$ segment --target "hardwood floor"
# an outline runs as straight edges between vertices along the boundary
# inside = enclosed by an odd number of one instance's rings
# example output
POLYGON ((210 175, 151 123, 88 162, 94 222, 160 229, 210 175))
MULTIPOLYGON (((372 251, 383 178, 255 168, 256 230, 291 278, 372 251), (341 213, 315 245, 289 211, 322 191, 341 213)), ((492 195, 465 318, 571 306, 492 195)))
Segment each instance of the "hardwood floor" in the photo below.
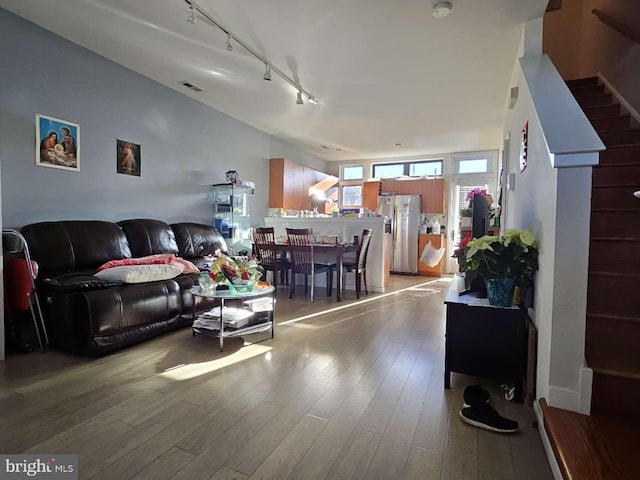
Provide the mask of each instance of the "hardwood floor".
MULTIPOLYGON (((495 383, 454 373, 451 390, 443 389, 444 300, 448 279, 433 280, 422 277, 392 276, 392 292, 355 299, 355 293, 347 291, 341 304, 318 294, 313 304, 305 300, 301 292, 289 301, 285 287, 277 294, 275 339, 243 346, 240 338, 225 339, 225 352, 219 354, 216 339, 193 335, 185 328, 98 359, 79 358, 59 351, 12 355, 0 364, 0 453, 78 453, 81 479, 343 479, 528 479, 543 480, 552 478, 537 430, 532 427, 533 409, 505 401, 495 383), (493 406, 505 416, 519 421, 521 430, 513 435, 496 434, 465 425, 458 417, 464 386, 478 381, 491 390, 493 406)), ((246 337, 247 343, 262 337, 246 337)))

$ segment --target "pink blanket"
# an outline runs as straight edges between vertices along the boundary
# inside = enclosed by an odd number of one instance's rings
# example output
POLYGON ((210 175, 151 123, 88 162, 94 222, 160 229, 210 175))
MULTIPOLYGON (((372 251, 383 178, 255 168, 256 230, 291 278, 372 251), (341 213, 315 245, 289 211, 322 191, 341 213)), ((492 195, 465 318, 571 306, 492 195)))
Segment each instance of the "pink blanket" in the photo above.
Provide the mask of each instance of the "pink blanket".
POLYGON ((193 263, 175 255, 171 254, 158 254, 142 257, 117 260, 112 260, 102 265, 97 269, 100 271, 106 269, 120 266, 137 265, 160 264, 171 264, 183 268, 183 273, 199 273, 200 271, 193 263))

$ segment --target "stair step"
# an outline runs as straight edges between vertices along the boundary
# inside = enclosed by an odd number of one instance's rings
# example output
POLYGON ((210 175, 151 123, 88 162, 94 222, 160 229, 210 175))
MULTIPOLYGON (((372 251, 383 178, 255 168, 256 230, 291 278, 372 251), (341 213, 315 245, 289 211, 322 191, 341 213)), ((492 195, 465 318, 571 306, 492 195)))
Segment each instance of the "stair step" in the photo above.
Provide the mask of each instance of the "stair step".
POLYGON ((615 145, 623 145, 636 144, 640 143, 640 129, 625 129, 625 130, 601 131, 598 134, 603 142, 607 147, 615 145))
POLYGON ((588 77, 576 79, 566 81, 567 86, 571 89, 586 86, 592 85, 596 85, 599 83, 599 79, 596 75, 592 77, 588 77))
POLYGON ((599 164, 602 165, 612 163, 634 163, 640 165, 640 144, 633 145, 620 145, 608 146, 606 150, 600 152, 599 157, 599 164))
POLYGON ((590 226, 592 236, 600 235, 604 234, 616 237, 621 237, 628 236, 637 238, 640 237, 640 212, 612 210, 597 210, 592 212, 590 226))
POLYGON ((619 130, 626 129, 630 128, 631 124, 631 118, 629 114, 624 114, 626 115, 621 115, 608 117, 596 118, 590 120, 593 127, 596 131, 600 131, 619 130))
POLYGON ((576 99, 605 93, 605 86, 600 84, 595 85, 591 85, 569 88, 576 99))
POLYGON ((631 480, 637 478, 638 468, 640 468, 640 458, 635 451, 637 443, 640 438, 640 428, 625 422, 601 416, 588 416, 548 406, 546 401, 543 397, 539 402, 544 418, 544 427, 559 465, 563 478, 567 480, 631 480))
POLYGON ((632 274, 638 272, 640 264, 640 238, 619 238, 612 237, 608 238, 591 238, 589 249, 589 271, 627 273, 632 274))
POLYGON ((593 167, 592 174, 592 185, 595 187, 601 187, 610 185, 631 184, 635 183, 636 185, 640 186, 640 164, 620 163, 611 163, 604 165, 598 165, 593 167))
POLYGON ((616 116, 621 114, 621 108, 619 104, 614 104, 610 105, 597 106, 585 107, 583 105, 583 110, 588 119, 592 120, 601 118, 605 117, 609 117, 616 116))
POLYGON ((614 315, 624 317, 632 317, 637 316, 640 311, 640 295, 638 295, 638 285, 640 285, 640 274, 634 273, 635 274, 623 273, 615 274, 610 272, 590 270, 588 274, 587 301, 587 311, 590 314, 597 314, 614 315))
POLYGON ((595 106, 604 106, 616 104, 617 102, 615 101, 610 93, 605 93, 601 94, 585 97, 576 99, 577 103, 582 107, 595 106))
MULTIPOLYGON (((589 367, 601 370, 624 372, 640 380, 640 355, 638 355, 638 338, 640 338, 640 317, 626 317, 620 316, 591 314, 587 311, 587 319, 585 353, 589 367)), ((640 416, 640 409, 638 410, 640 416)))
POLYGON ((595 368, 593 371, 591 414, 595 416, 617 416, 622 420, 636 425, 640 425, 640 410, 638 407, 640 400, 640 380, 637 375, 633 376, 595 368))
POLYGON ((634 196, 634 192, 640 189, 640 185, 634 184, 628 184, 626 185, 618 185, 598 187, 594 186, 592 189, 592 209, 617 209, 631 211, 640 211, 640 199, 634 196))

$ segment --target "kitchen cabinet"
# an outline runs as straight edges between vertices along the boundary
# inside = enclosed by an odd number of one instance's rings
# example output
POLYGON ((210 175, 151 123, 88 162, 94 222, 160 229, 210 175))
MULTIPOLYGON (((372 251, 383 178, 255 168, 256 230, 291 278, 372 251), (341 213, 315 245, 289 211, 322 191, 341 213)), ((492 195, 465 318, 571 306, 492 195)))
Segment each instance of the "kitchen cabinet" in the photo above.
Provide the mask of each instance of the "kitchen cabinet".
POLYGON ((368 209, 372 211, 376 211, 377 207, 377 199, 379 195, 381 186, 380 181, 366 181, 363 185, 363 207, 368 209))
POLYGON ((419 235, 418 262, 418 274, 422 276, 442 276, 443 271, 443 267, 445 264, 447 256, 446 251, 439 263, 434 267, 430 267, 421 261, 420 257, 426 245, 431 241, 432 246, 437 249, 442 248, 446 248, 446 238, 440 234, 429 234, 423 235, 419 235))
POLYGON ((443 178, 438 178, 434 179, 425 179, 421 180, 422 184, 422 212, 430 214, 444 214, 447 212, 446 203, 446 198, 445 183, 443 178))
MULTIPOLYGON (((309 195, 309 190, 323 180, 331 176, 327 174, 290 160, 283 158, 272 158, 270 161, 269 184, 269 208, 282 208, 288 210, 313 210, 312 200, 309 195)), ((337 183, 337 177, 334 182, 337 183)))
POLYGON ((422 213, 431 214, 446 214, 446 199, 445 182, 443 178, 437 178, 433 179, 388 180, 381 180, 380 185, 380 192, 393 193, 397 195, 422 195, 422 200, 421 208, 422 213))

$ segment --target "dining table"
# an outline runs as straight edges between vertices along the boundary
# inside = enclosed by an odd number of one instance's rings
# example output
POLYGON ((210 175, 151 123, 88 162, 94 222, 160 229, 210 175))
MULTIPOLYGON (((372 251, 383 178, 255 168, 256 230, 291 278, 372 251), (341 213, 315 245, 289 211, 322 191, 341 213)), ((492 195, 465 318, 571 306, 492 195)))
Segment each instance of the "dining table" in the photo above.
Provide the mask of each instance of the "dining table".
MULTIPOLYGON (((343 260, 344 254, 358 251, 358 244, 346 243, 332 243, 328 244, 322 243, 314 243, 313 248, 314 254, 320 254, 326 258, 335 258, 336 269, 337 273, 336 278, 336 301, 341 302, 342 280, 343 260)), ((290 245, 287 243, 277 243, 276 245, 279 250, 286 252, 290 249, 290 245)), ((295 282, 295 277, 290 280, 295 282)))

